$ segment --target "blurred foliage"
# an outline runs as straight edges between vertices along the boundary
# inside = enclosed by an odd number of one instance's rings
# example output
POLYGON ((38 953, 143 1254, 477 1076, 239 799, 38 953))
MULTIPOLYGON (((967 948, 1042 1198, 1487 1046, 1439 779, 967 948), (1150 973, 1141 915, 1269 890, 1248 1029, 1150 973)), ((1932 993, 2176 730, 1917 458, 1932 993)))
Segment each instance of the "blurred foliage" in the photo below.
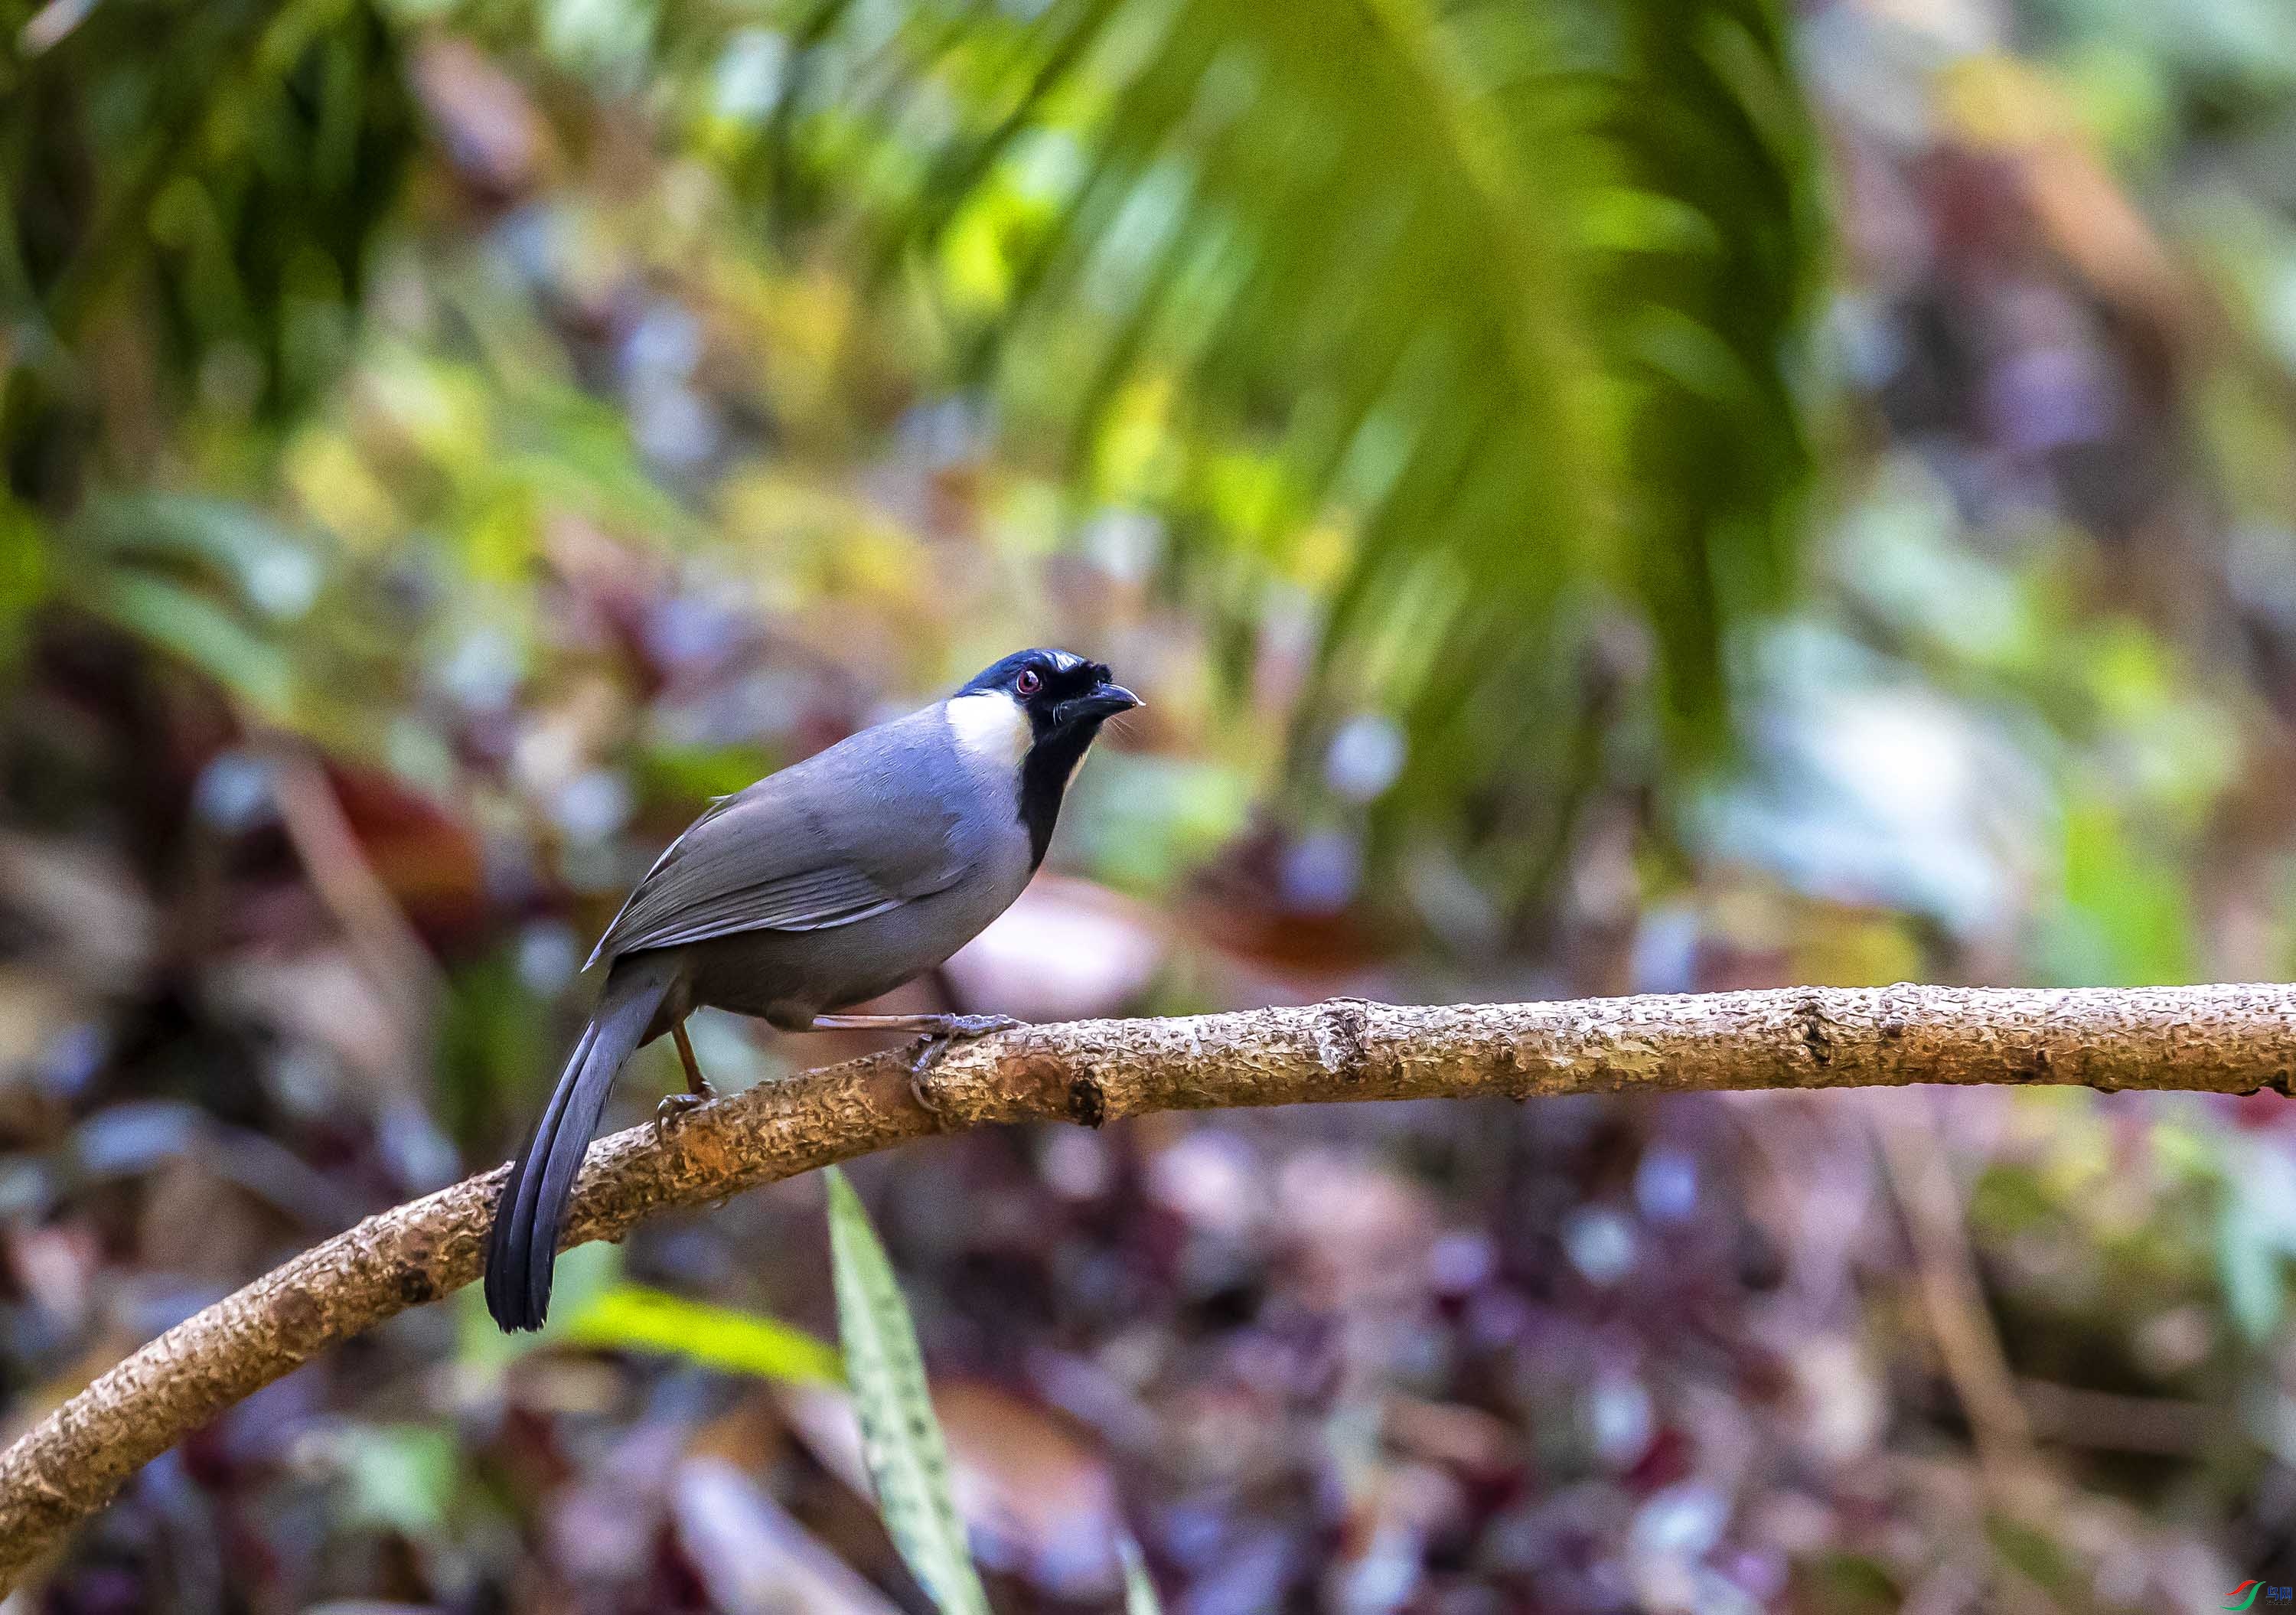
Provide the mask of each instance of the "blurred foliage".
POLYGON ((1562 758, 1524 771, 1553 731, 1555 663, 1605 596, 1639 599, 1657 635, 1677 739, 1711 732, 1725 625, 1774 598, 1802 455, 1784 364, 1812 254, 1810 152, 1775 8, 1766 4, 1365 5, 1332 12, 1220 0, 1176 5, 1079 0, 1017 20, 927 7, 881 48, 838 7, 785 64, 788 134, 832 200, 860 125, 876 125, 861 204, 881 228, 925 247, 953 347, 974 354, 996 335, 1004 401, 1020 440, 1074 441, 1072 499, 1152 512, 1169 526, 1161 560, 1240 678, 1278 590, 1328 599, 1307 709, 1313 728, 1335 700, 1404 715, 1417 765, 1387 801, 1406 812, 1454 821, 1470 799, 1553 783, 1562 758))
POLYGON ((71 4, 8 7, 0 24, 15 46, 0 62, 0 160, 9 205, 0 244, 0 293, 11 313, 0 439, 15 496, 49 512, 72 507, 99 457, 111 449, 131 472, 194 401, 276 420, 310 404, 347 360, 371 242, 390 220, 415 137, 398 43, 373 8, 332 0, 234 0, 211 6, 71 4), (123 399, 112 364, 127 365, 143 396, 123 399))
MULTIPOLYGON (((1013 464, 1044 466, 1047 521, 1198 614, 1211 666, 1232 693, 1270 676, 1263 636, 1302 618, 1316 648, 1288 717, 1295 822, 1378 808, 1377 863, 1431 832, 1462 849, 1504 901, 1550 872, 1514 828, 1586 762, 1573 725, 1619 721, 1614 661, 1657 656, 1655 677, 1634 679, 1673 742, 1703 750, 1714 735, 1726 630, 1779 596, 1804 460, 1787 367, 1814 251, 1810 141, 1766 0, 1344 10, 1081 1, 1023 14, 985 6, 769 8, 744 19, 704 9, 475 7, 455 19, 505 53, 536 47, 564 85, 654 101, 688 165, 664 171, 689 247, 709 246, 701 296, 764 324, 709 361, 739 365, 758 336, 815 347, 735 382, 765 440, 807 477, 851 456, 873 390, 979 384, 947 407, 992 418, 1013 464), (1354 710, 1398 725, 1414 766, 1375 787, 1324 778, 1336 720, 1354 710), (841 262, 867 307, 802 307, 841 262), (822 394, 849 386, 860 350, 860 413, 822 394)), ((836 494, 744 473, 741 426, 704 422, 681 376, 647 379, 630 426, 589 408, 500 276, 447 278, 447 324, 367 341, 372 406, 398 416, 397 475, 364 446, 291 434, 277 462, 316 524, 291 606, 230 562, 253 512, 139 509, 129 553, 70 523, 89 487, 165 475, 176 432, 234 483, 265 480, 262 421, 284 422, 351 357, 355 317, 398 298, 362 299, 419 100, 478 206, 528 193, 557 160, 552 133, 461 44, 423 34, 402 71, 400 30, 434 13, 335 4, 213 9, 179 55, 126 49, 146 8, 62 3, 23 17, 10 113, 19 225, 6 440, 12 487, 68 561, 42 569, 59 591, 228 679, 266 717, 365 746, 415 667, 346 686, 303 617, 323 584, 373 620, 357 562, 436 531, 446 576, 483 589, 513 580, 554 507, 665 537, 801 521, 862 567, 870 518, 836 494), (131 411, 97 379, 107 353, 151 373, 131 411)), ((576 216, 505 243, 512 260, 595 249, 547 237, 615 225, 576 216)), ((563 264, 578 300, 595 264, 563 264)))

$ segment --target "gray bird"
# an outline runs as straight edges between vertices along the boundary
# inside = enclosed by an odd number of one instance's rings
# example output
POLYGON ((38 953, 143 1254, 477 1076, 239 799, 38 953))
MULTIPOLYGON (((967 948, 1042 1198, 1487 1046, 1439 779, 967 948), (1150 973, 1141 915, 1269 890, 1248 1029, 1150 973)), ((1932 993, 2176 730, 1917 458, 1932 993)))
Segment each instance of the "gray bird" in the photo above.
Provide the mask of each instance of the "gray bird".
POLYGON ((1002 659, 947 700, 857 734, 715 804, 668 848, 627 900, 589 960, 609 966, 602 996, 497 1202, 488 1244, 484 1293, 490 1314, 504 1331, 540 1329, 546 1315, 559 1237, 577 1174, 616 1075, 634 1050, 668 1032, 685 1065, 689 1092, 664 1101, 665 1112, 711 1098, 683 1027, 692 1010, 709 1005, 762 1019, 781 1030, 871 1028, 929 1033, 919 1071, 949 1040, 1013 1025, 1005 1016, 832 1014, 888 992, 944 962, 1016 900, 1042 861, 1072 773, 1107 718, 1142 704, 1101 665, 1061 650, 1037 649, 1002 659))

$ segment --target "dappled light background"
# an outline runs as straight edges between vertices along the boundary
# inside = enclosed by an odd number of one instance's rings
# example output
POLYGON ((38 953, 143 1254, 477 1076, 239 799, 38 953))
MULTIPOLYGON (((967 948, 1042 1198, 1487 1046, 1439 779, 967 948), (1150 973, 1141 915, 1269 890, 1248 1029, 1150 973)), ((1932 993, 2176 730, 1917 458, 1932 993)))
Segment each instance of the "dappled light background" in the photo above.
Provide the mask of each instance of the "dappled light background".
MULTIPOLYGON (((708 799, 942 692, 1008 649, 1050 642, 1101 657, 1147 699, 1087 763, 1040 880, 1006 919, 898 1004, 1064 1018, 1369 996, 1480 999, 1915 980, 2074 985, 2288 978, 2296 949, 2296 19, 2279 0, 1377 0, 1341 7, 1230 0, 4 0, 0 9, 0 1411, 12 1432, 156 1332, 357 1217, 504 1160, 538 1105, 588 1003, 582 958, 629 884, 708 799)), ((998 1610, 1114 1609, 1125 1529, 1177 1611, 2214 1611, 2238 1582, 2296 1583, 2296 1142, 2281 1098, 1906 1092, 1288 1111, 998 1132, 920 1145, 854 1168, 909 1294, 998 1610)), ((833 1333, 820 1185, 799 1180, 567 1258, 550 1332, 506 1341, 469 1294, 415 1312, 253 1398, 150 1469, 7 1609, 32 1611, 923 1611, 863 1490, 852 1416, 797 1332, 833 1333)), ((872 1045, 701 1016, 695 1045, 734 1087, 872 1045)), ((612 1115, 641 1120, 675 1070, 659 1048, 633 1062, 612 1115)))

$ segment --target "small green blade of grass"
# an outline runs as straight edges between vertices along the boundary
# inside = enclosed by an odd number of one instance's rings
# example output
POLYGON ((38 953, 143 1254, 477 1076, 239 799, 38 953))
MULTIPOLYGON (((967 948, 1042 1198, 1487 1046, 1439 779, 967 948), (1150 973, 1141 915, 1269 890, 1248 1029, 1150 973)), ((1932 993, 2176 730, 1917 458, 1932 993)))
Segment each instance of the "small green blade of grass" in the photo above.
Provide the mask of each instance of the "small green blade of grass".
POLYGON ((1162 1615, 1160 1600, 1148 1574, 1142 1551, 1136 1540, 1128 1532, 1119 1537, 1118 1548, 1125 1576, 1125 1615, 1162 1615))
POLYGON ((985 1593, 969 1554, 964 1523, 955 1504, 947 1444, 933 1410, 914 1329, 890 1266, 856 1193, 840 1171, 825 1168, 833 1275, 846 1368, 862 1432, 864 1457, 887 1529, 899 1552, 943 1615, 989 1615, 985 1593))
POLYGON ((596 1296, 570 1317, 563 1338, 570 1343, 668 1354, 714 1369, 802 1384, 840 1385, 843 1380, 840 1356, 833 1347, 806 1332, 758 1314, 695 1301, 636 1285, 618 1285, 596 1296))

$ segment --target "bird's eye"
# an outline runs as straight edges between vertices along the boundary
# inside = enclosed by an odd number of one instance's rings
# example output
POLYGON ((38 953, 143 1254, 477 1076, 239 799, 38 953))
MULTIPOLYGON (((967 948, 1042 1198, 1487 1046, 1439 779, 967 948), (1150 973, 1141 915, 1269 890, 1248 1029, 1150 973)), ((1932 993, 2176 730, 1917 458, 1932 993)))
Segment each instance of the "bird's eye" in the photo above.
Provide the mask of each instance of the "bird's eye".
POLYGON ((1039 692, 1042 686, 1042 677, 1036 670, 1024 668, 1016 676, 1014 685, 1016 692, 1022 697, 1031 697, 1039 692))

